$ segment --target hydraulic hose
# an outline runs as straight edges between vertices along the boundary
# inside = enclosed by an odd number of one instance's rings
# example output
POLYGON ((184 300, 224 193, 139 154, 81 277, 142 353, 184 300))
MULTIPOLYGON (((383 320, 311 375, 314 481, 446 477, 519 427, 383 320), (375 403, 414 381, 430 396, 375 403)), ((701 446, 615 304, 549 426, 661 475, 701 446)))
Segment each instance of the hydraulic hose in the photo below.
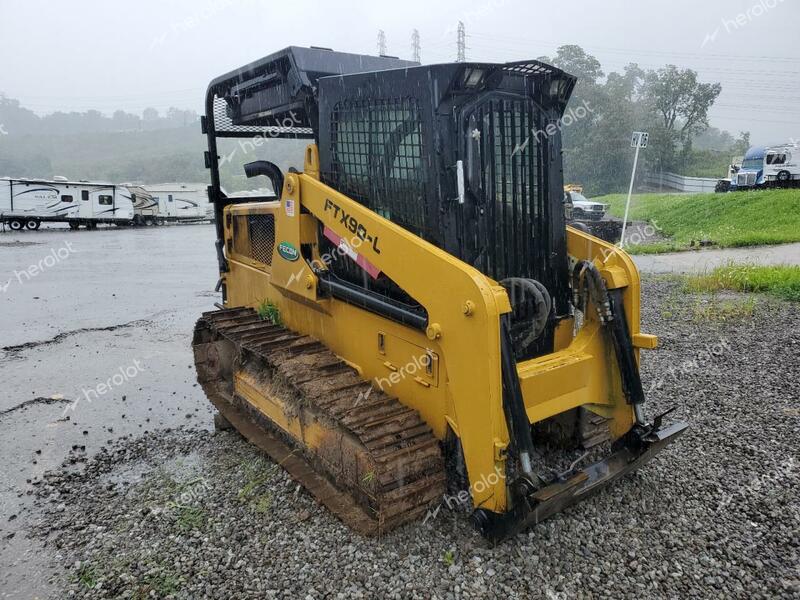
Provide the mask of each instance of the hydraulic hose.
MULTIPOLYGON (((645 399, 639 371, 624 309, 622 289, 615 289, 609 292, 603 279, 595 265, 587 261, 581 261, 575 267, 573 274, 573 287, 576 305, 581 304, 585 315, 587 297, 591 298, 603 327, 610 335, 622 380, 622 388, 628 403, 638 407, 645 399)), ((641 415, 637 410, 637 418, 641 415)))
POLYGON ((509 315, 502 315, 501 320, 501 359, 503 390, 503 403, 510 439, 519 456, 522 471, 532 482, 535 476, 532 469, 531 458, 534 453, 533 439, 516 368, 516 363, 510 329, 510 320, 509 315))
POLYGON ((516 319, 527 321, 530 315, 526 314, 526 302, 528 298, 533 299, 533 315, 530 319, 531 325, 529 330, 520 344, 522 348, 526 347, 541 336, 547 325, 552 309, 552 299, 546 287, 540 282, 533 279, 510 277, 499 282, 507 291, 512 308, 512 313, 516 319))

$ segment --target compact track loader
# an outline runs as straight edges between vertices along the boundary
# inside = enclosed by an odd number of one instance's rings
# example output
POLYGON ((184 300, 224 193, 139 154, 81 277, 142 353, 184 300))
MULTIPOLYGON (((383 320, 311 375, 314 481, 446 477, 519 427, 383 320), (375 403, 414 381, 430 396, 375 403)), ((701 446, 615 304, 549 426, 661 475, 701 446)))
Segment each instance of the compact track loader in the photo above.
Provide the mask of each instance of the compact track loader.
POLYGON ((656 347, 657 339, 640 331, 640 280, 633 262, 622 250, 564 225, 560 122, 576 79, 537 60, 502 64, 460 63, 425 66, 400 60, 291 47, 215 79, 209 86, 202 125, 208 139, 209 197, 214 202, 222 304, 198 320, 193 341, 198 379, 220 413, 218 423, 231 425, 269 454, 343 521, 364 534, 376 534, 421 517, 444 497, 467 499, 476 527, 495 543, 587 496, 644 464, 685 430, 686 424, 662 425, 662 417, 646 421, 638 350, 656 347), (288 139, 309 140, 295 169, 258 159, 243 165, 246 176, 260 182, 261 195, 226 193, 220 185, 220 169, 252 146, 276 147, 288 139), (235 143, 230 153, 217 145, 235 143))

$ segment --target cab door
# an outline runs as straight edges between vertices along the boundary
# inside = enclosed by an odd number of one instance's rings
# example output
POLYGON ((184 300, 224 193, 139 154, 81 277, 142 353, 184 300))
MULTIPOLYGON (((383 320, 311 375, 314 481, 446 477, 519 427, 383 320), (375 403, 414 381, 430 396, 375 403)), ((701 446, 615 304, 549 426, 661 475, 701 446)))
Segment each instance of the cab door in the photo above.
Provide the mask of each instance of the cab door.
MULTIPOLYGON (((489 92, 465 107, 460 116, 460 154, 463 158, 467 198, 463 208, 472 211, 461 220, 462 238, 477 242, 467 260, 498 281, 510 277, 534 278, 542 282, 551 282, 554 275, 550 259, 553 253, 549 229, 559 223, 551 221, 551 199, 548 193, 546 177, 551 141, 542 133, 547 125, 546 117, 529 96, 504 92, 489 92)), ((558 198, 559 216, 563 219, 561 191, 558 198)))
POLYGON ((166 196, 162 194, 157 196, 153 196, 153 201, 157 202, 157 208, 158 216, 162 218, 169 216, 166 198, 166 196))

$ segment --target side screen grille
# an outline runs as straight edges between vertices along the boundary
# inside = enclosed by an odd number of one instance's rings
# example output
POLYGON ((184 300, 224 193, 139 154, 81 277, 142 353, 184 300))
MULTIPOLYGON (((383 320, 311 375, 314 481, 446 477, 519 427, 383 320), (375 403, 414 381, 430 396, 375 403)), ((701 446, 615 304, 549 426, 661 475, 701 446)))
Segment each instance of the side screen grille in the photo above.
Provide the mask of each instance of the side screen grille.
POLYGON ((351 197, 385 217, 417 233, 424 229, 426 220, 426 196, 428 165, 424 150, 422 121, 417 102, 414 98, 397 99, 377 99, 349 100, 337 103, 331 116, 331 172, 325 174, 328 183, 341 192, 351 197))
POLYGON ((233 251, 237 254, 244 256, 261 263, 271 266, 273 250, 275 242, 275 229, 274 216, 270 214, 258 215, 236 215, 233 220, 233 251))

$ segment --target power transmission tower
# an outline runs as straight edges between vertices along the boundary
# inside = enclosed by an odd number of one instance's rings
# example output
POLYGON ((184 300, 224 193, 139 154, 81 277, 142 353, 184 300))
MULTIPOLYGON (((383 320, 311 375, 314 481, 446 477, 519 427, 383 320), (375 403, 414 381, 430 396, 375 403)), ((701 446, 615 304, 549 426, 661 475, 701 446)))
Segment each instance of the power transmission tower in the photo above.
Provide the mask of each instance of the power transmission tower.
POLYGON ((379 30, 378 35, 377 42, 378 52, 380 56, 384 56, 388 54, 387 49, 386 35, 383 30, 379 30))
POLYGON ((412 37, 413 61, 417 62, 421 62, 421 54, 420 35, 418 30, 414 29, 412 33, 412 37))
POLYGON ((465 54, 466 46, 466 36, 464 23, 461 21, 458 22, 457 37, 457 55, 456 62, 465 62, 466 60, 465 54))

